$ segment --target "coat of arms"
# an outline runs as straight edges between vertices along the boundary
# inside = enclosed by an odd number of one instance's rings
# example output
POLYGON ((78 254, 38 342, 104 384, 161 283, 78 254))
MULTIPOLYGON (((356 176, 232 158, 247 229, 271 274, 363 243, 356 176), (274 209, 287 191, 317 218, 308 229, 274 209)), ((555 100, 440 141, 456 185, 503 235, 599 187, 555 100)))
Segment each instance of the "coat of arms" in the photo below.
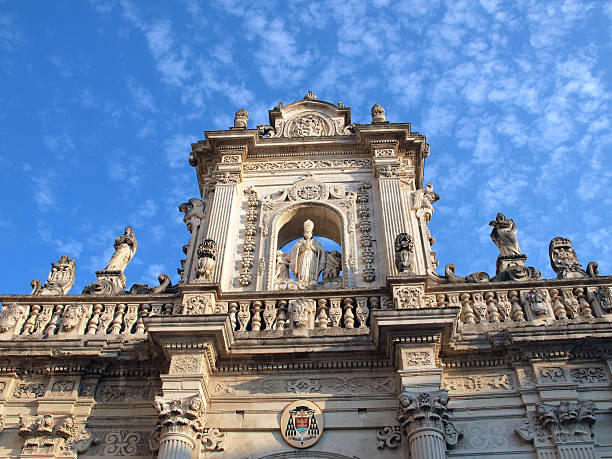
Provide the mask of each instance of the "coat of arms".
POLYGON ((286 407, 281 416, 281 431, 284 439, 292 446, 299 448, 306 448, 315 444, 321 436, 323 429, 323 415, 319 407, 313 402, 306 400, 300 400, 292 403, 286 407))

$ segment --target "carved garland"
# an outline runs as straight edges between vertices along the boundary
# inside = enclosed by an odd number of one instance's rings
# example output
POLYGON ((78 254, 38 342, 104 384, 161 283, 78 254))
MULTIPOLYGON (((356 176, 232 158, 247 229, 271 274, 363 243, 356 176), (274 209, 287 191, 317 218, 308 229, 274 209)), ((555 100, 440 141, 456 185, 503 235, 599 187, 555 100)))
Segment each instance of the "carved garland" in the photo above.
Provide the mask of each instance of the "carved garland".
POLYGON ((245 228, 245 238, 243 246, 242 267, 242 271, 239 277, 239 282, 244 288, 252 283, 252 275, 251 270, 254 263, 254 258, 253 254, 255 247, 256 223, 258 215, 258 209, 259 201, 256 191, 251 187, 247 188, 244 193, 248 196, 247 201, 248 211, 247 209, 245 228))
POLYGON ((361 232, 362 259, 364 263, 363 272, 363 281, 370 282, 374 281, 376 277, 375 270, 372 265, 374 261, 373 239, 370 233, 371 231, 369 199, 369 194, 368 189, 371 188, 371 183, 367 182, 362 182, 362 184, 358 187, 357 196, 359 224, 361 232))

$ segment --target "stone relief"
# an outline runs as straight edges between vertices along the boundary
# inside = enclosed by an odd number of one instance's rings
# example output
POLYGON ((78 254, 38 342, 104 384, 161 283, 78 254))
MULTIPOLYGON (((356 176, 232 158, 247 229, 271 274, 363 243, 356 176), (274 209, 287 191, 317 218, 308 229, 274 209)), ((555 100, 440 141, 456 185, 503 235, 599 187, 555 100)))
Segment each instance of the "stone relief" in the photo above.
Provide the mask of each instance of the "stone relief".
POLYGON ((83 290, 82 294, 98 295, 112 295, 122 293, 126 287, 126 279, 124 273, 126 267, 134 256, 137 249, 137 242, 131 226, 127 226, 124 233, 115 239, 114 246, 115 251, 105 269, 101 271, 96 271, 97 281, 86 286, 83 290))
POLYGON ((423 287, 419 286, 408 286, 399 288, 394 292, 394 297, 395 295, 397 309, 419 309, 423 307, 423 287))
POLYGON ((211 314, 213 311, 213 307, 211 301, 208 296, 196 294, 194 295, 185 295, 183 301, 176 309, 176 314, 183 315, 196 315, 211 314))
POLYGON ((45 393, 47 387, 47 383, 40 381, 33 380, 31 381, 26 381, 16 384, 13 394, 13 398, 20 399, 33 399, 43 397, 45 393))
POLYGON ((75 280, 76 262, 72 259, 65 255, 59 258, 58 263, 53 263, 47 280, 43 286, 38 279, 30 281, 33 288, 32 295, 65 295, 69 292, 73 285, 75 280))
POLYGON ((414 245, 412 236, 406 233, 400 233, 396 236, 394 245, 395 255, 395 262, 398 272, 403 275, 415 273, 415 266, 414 245))
POLYGON ((10 331, 14 331, 17 324, 23 317, 25 315, 25 311, 24 307, 15 303, 11 303, 3 306, 0 312, 0 333, 4 333, 10 331))
POLYGON ((503 421, 502 422, 491 420, 484 422, 456 422, 457 429, 462 432, 463 436, 457 444, 455 451, 458 453, 464 450, 485 450, 496 451, 500 448, 504 447, 509 448, 514 448, 522 446, 519 440, 514 434, 514 428, 510 423, 503 421))
POLYGON ((313 329, 316 310, 315 301, 307 299, 289 300, 289 309, 288 309, 291 319, 291 321, 296 329, 313 329))
POLYGON ((419 352, 408 352, 402 353, 402 362, 404 366, 416 366, 420 367, 431 366, 433 365, 432 357, 430 352, 421 351, 419 352))
POLYGON ((252 275, 251 271, 254 263, 255 237, 257 228, 256 224, 258 215, 259 200, 256 192, 252 186, 244 190, 247 197, 247 212, 245 220, 243 251, 241 266, 241 272, 239 278, 239 282, 241 286, 245 287, 251 284, 252 279, 252 275))
POLYGON ((174 355, 171 359, 170 367, 168 373, 171 374, 197 374, 202 373, 202 356, 196 355, 174 355))
POLYGON ((547 315, 548 309, 547 305, 548 301, 548 294, 546 290, 542 289, 535 288, 526 292, 525 296, 526 300, 526 303, 531 311, 538 317, 542 316, 547 315))
POLYGON ((442 387, 450 392, 464 393, 485 392, 510 391, 516 390, 516 380, 511 374, 496 374, 494 375, 481 375, 459 376, 445 377, 442 383, 442 387))
POLYGON ((85 452, 82 456, 109 456, 113 457, 130 456, 142 456, 149 457, 151 453, 148 441, 150 434, 149 432, 129 430, 120 430, 92 429, 92 434, 98 441, 85 452))

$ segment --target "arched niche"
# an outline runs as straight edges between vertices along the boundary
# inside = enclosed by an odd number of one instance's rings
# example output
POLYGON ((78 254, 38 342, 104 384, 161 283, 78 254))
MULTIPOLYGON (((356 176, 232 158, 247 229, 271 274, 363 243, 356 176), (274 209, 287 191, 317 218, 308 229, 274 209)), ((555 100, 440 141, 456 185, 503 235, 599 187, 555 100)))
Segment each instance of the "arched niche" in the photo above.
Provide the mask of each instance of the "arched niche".
POLYGON ((349 236, 349 222, 345 210, 332 204, 328 201, 303 201, 299 202, 289 203, 282 208, 278 210, 270 220, 268 262, 267 290, 273 290, 276 270, 276 251, 289 242, 303 237, 303 223, 309 219, 314 223, 314 230, 313 235, 327 238, 341 245, 342 265, 342 288, 350 287, 352 282, 350 277, 349 258, 352 253, 353 242, 349 236))

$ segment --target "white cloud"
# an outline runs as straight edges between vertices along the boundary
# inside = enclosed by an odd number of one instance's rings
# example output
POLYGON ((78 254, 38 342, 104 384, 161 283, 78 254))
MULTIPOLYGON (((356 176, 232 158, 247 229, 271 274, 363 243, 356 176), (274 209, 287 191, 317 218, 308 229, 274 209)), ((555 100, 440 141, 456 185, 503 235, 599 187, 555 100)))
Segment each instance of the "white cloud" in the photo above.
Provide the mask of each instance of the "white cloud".
POLYGON ((191 148, 191 143, 196 142, 198 138, 185 134, 176 134, 164 142, 164 151, 170 167, 175 168, 183 167, 187 164, 191 148))
POLYGON ((150 91, 143 87, 138 84, 133 78, 128 78, 128 88, 135 102, 140 108, 144 110, 152 113, 156 113, 159 111, 155 103, 152 95, 150 91))

